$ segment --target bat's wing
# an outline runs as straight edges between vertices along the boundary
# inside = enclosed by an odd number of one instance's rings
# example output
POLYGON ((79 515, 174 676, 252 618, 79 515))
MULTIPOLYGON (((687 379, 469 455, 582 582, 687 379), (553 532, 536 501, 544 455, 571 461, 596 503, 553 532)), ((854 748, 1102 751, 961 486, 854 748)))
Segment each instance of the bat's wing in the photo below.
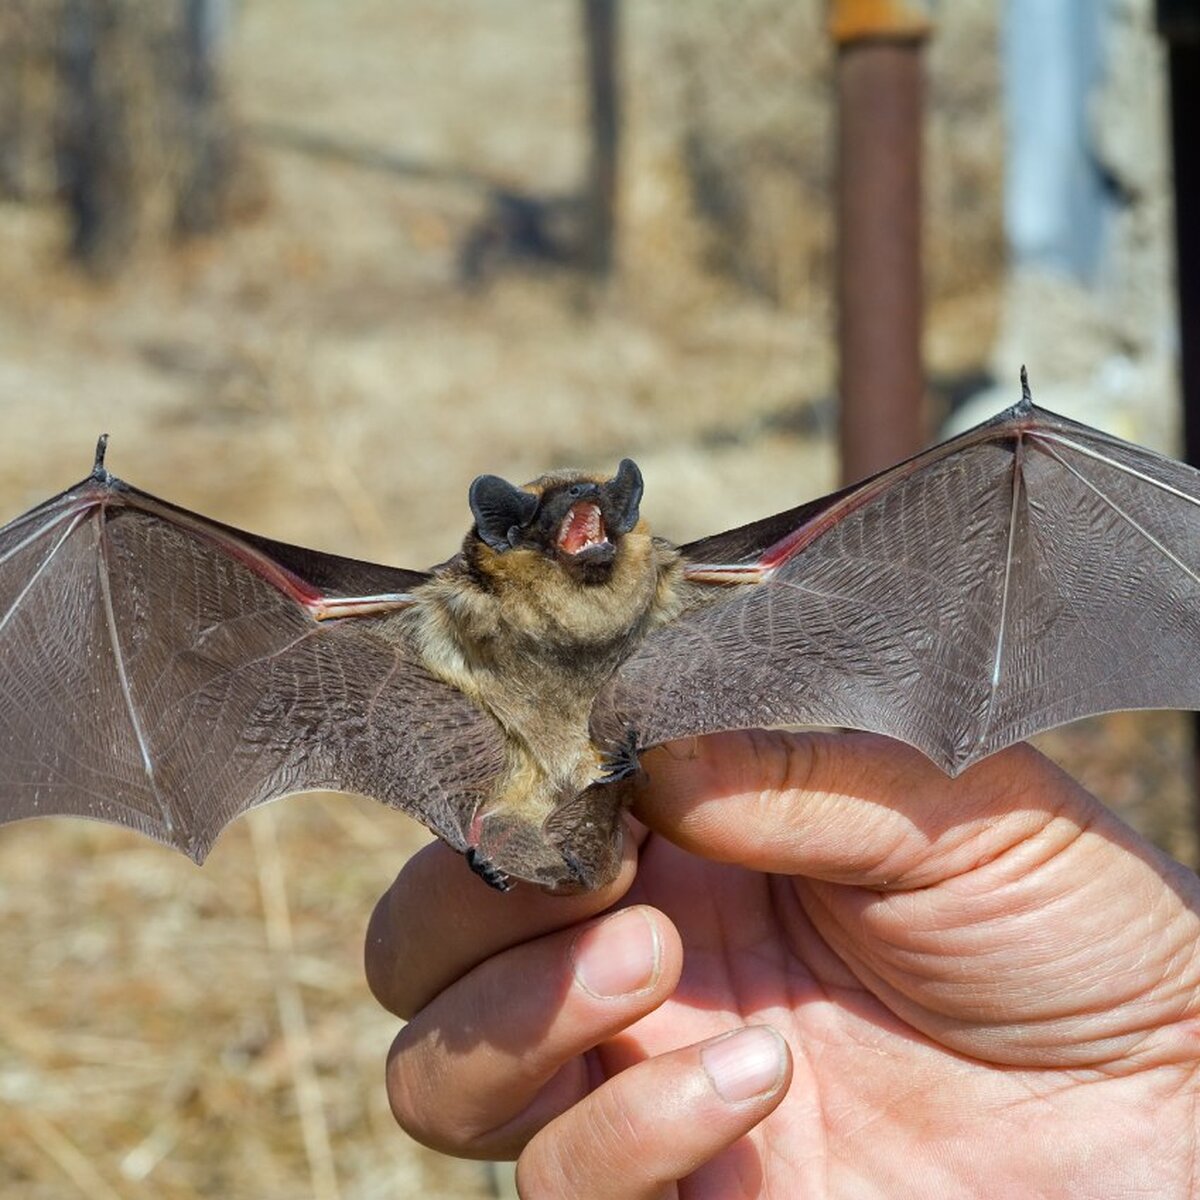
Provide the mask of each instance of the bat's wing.
POLYGON ((643 746, 722 729, 801 724, 846 726, 877 731, 913 744, 950 773, 1040 730, 1097 712, 1138 708, 1200 708, 1200 472, 1033 406, 1026 395, 1022 402, 979 427, 832 497, 683 548, 694 606, 675 622, 651 634, 597 700, 592 728, 598 737, 614 741, 632 727, 643 746))
POLYGON ((91 477, 0 529, 0 821, 60 813, 92 817, 130 826, 202 860, 226 822, 255 805, 288 793, 326 787, 366 794, 411 813, 460 850, 473 810, 503 766, 504 746, 493 722, 414 662, 401 629, 409 591, 427 576, 284 545, 208 521, 121 483, 102 468, 102 447, 91 477))

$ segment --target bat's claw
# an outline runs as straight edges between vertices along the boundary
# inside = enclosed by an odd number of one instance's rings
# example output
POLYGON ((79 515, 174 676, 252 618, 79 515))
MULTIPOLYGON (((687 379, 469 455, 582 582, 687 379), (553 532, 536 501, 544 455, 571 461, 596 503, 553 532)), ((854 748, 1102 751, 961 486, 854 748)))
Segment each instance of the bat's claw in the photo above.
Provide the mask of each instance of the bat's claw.
POLYGON ((464 854, 469 868, 482 879, 489 886, 501 892, 508 892, 513 886, 508 875, 498 868, 474 847, 469 847, 464 854))
POLYGON ((560 848, 563 861, 572 884, 586 891, 589 885, 590 874, 580 857, 566 848, 560 848))
POLYGON ((632 727, 626 734, 623 742, 615 748, 604 752, 601 759, 602 773, 598 782, 606 784, 618 782, 636 775, 640 769, 638 750, 638 734, 632 727))

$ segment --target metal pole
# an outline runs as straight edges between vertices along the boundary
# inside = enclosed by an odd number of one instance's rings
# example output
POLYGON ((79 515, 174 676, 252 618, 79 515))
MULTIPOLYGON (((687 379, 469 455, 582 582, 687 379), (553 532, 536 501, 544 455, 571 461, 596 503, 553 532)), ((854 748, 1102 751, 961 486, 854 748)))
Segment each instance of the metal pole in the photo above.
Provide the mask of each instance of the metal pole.
POLYGON ((1196 6, 1195 37, 1168 40, 1169 81, 1175 212, 1176 265, 1185 451, 1187 461, 1200 467, 1200 142, 1196 141, 1200 120, 1200 4, 1196 6))
POLYGON ((924 90, 923 45, 931 28, 926 5, 910 0, 832 0, 831 31, 838 47, 836 70, 838 113, 837 154, 838 251, 837 262, 841 469, 844 482, 852 482, 919 450, 927 441, 923 418, 924 376, 922 360, 921 173, 924 90))

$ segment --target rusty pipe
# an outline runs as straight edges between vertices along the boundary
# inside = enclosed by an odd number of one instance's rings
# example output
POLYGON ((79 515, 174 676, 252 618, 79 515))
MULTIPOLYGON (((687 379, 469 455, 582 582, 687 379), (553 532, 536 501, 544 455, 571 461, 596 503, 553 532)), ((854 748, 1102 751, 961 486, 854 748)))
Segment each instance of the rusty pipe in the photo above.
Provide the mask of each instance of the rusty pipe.
POLYGON ((921 261, 921 184, 924 83, 923 46, 930 29, 927 6, 898 0, 835 0, 830 9, 830 28, 837 44, 837 275, 841 468, 844 482, 857 480, 919 449, 928 441, 923 419, 924 375, 921 347, 923 327, 923 291, 921 261))

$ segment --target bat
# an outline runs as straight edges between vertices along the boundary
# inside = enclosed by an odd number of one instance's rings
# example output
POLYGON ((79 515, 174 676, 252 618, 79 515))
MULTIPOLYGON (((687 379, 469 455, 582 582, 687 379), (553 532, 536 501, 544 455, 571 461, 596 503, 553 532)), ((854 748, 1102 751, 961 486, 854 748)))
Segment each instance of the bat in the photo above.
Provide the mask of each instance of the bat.
POLYGON ((212 521, 127 485, 107 471, 103 437, 89 476, 0 529, 0 821, 67 813, 126 825, 202 860, 224 826, 243 811, 288 793, 325 788, 363 794, 413 815, 460 853, 483 880, 502 890, 515 878, 561 892, 602 886, 620 862, 620 821, 643 750, 674 739, 740 727, 818 725, 869 729, 913 744, 951 775, 1019 739, 1082 716, 1125 708, 1200 708, 1200 472, 1035 406, 1023 372, 1021 401, 974 429, 833 495, 680 547, 653 535, 641 515, 642 475, 628 458, 610 479, 561 470, 519 487, 487 474, 469 486, 473 524, 456 555, 425 572, 381 566, 277 542, 212 521))

